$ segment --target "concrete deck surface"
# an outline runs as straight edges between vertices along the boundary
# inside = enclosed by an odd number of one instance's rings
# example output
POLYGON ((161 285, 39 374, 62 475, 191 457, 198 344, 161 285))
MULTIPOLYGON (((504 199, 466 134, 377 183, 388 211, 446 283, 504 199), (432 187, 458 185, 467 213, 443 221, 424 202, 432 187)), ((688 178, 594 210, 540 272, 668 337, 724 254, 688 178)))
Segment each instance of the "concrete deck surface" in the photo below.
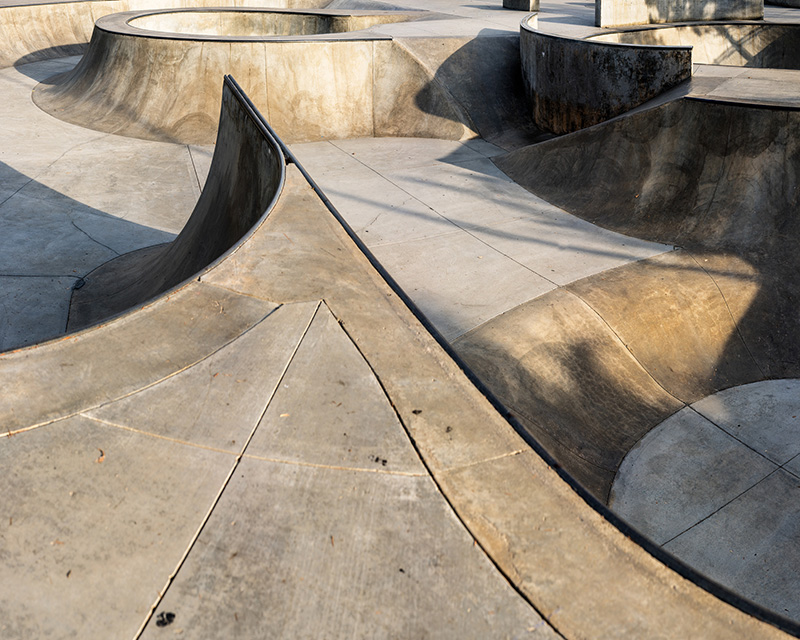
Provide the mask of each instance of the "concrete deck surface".
MULTIPOLYGON (((1 401, 6 521, 0 527, 5 547, 2 636, 156 637, 173 632, 189 637, 783 637, 782 633, 710 595, 654 559, 595 512, 539 458, 489 404, 376 274, 291 164, 281 202, 255 236, 215 269, 164 298, 96 329, 27 349, 13 350, 64 334, 72 288, 94 268, 129 251, 171 240, 183 228, 209 173, 212 147, 133 139, 70 125, 39 110, 30 99, 35 84, 72 67, 79 58, 59 57, 0 70, 0 167, 0 256, 0 370, 6 391, 1 401)), ((538 403, 545 429, 531 432, 587 485, 649 537, 708 576, 781 615, 800 619, 794 600, 796 442, 793 417, 797 388, 793 380, 749 382, 752 372, 711 385, 661 376, 619 302, 680 269, 686 302, 710 287, 684 266, 694 260, 665 237, 644 239, 601 228, 533 194, 497 168, 507 149, 483 140, 400 138, 325 140, 290 147, 366 246, 443 336, 519 418, 538 403), (574 423, 631 425, 614 445, 566 442, 559 431, 559 398, 568 398, 574 423), (485 355, 488 342, 503 358, 517 348, 517 362, 549 376, 531 380, 531 405, 521 404, 485 355), (620 378, 581 389, 565 351, 571 340, 592 345, 597 362, 620 378), (625 417, 641 411, 647 398, 647 424, 625 417), (621 409, 611 420, 604 403, 621 409)), ((453 19, 381 26, 374 30, 409 44, 434 37, 488 38, 517 33, 521 14, 487 3, 410 1, 402 5, 447 14, 453 19)), ((795 105, 797 72, 699 67, 685 95, 795 105)), ((591 4, 556 2, 542 8, 539 27, 578 37, 595 31, 591 4)), ((733 310, 728 334, 682 327, 676 334, 705 345, 707 360, 717 362, 740 318, 733 310)), ((767 16, 791 20, 792 10, 767 8, 767 16)), ((578 351, 577 366, 587 372, 594 361, 578 351)))

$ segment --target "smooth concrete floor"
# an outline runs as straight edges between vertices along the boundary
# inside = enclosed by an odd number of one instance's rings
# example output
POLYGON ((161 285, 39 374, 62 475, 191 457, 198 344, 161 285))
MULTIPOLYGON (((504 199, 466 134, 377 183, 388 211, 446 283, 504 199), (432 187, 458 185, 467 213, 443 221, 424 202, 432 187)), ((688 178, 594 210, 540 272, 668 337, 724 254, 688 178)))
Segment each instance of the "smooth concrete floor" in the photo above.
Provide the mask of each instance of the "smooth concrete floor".
POLYGON ((800 602, 796 596, 800 587, 800 554, 796 543, 800 534, 800 425, 800 379, 765 381, 734 387, 705 398, 675 414, 648 433, 623 461, 612 489, 610 507, 657 543, 701 572, 742 595, 796 621, 800 618, 800 602))

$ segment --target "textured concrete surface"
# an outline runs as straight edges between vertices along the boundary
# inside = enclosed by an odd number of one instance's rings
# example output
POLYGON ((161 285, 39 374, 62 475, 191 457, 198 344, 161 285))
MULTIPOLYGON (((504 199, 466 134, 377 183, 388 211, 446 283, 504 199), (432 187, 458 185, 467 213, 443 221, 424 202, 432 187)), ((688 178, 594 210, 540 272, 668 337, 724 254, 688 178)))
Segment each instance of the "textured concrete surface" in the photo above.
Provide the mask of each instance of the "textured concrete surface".
POLYGON ((798 490, 796 433, 798 414, 798 380, 771 380, 731 388, 705 398, 680 411, 646 435, 626 457, 612 488, 612 506, 670 551, 718 581, 731 585, 741 594, 795 619, 799 616, 795 597, 791 595, 797 589, 795 538, 798 526, 795 508, 798 490))
POLYGON ((595 40, 582 40, 547 33, 523 21, 521 32, 521 51, 524 81, 532 107, 533 120, 543 129, 559 134, 571 132, 600 123, 642 104, 688 79, 691 74, 691 50, 687 47, 622 46, 615 44, 602 44, 595 40))
MULTIPOLYGON (((30 568, 21 590, 2 590, 8 636, 53 635, 56 623, 80 636, 227 635, 324 635, 340 629, 360 637, 782 637, 780 632, 703 591, 651 556, 586 504, 483 397, 368 263, 295 166, 289 164, 284 189, 260 226, 211 269, 136 311, 67 338, 0 356, 0 409, 14 475, 7 477, 12 515, 4 529, 12 554, 4 569, 30 568), (109 566, 120 565, 135 587, 102 579, 109 566), (95 627, 95 601, 110 609, 108 626, 95 627), (79 589, 44 588, 74 579, 80 577, 79 589), (58 496, 82 499, 73 513, 58 496)), ((766 243, 755 259, 735 234, 666 254, 671 247, 600 229, 531 194, 501 175, 491 161, 539 136, 515 117, 499 125, 515 103, 513 44, 520 14, 479 5, 437 0, 429 5, 450 19, 381 26, 375 32, 405 38, 383 60, 410 58, 421 75, 448 89, 462 119, 494 141, 347 140, 295 146, 363 238, 403 282, 404 287, 466 355, 468 343, 489 363, 480 374, 488 385, 504 380, 513 392, 516 373, 529 374, 541 398, 520 421, 544 441, 562 465, 602 496, 621 458, 651 428, 692 401, 727 387, 790 371, 795 361, 789 319, 794 283, 791 256, 766 243), (477 78, 471 87, 452 84, 469 67, 477 78), (503 359, 503 350, 517 349, 517 360, 503 359), (692 340, 703 349, 679 350, 692 340)), ((699 525, 680 552, 708 573, 783 614, 795 615, 784 594, 794 593, 789 568, 773 582, 755 573, 739 582, 701 556, 708 539, 699 525), (739 583, 761 585, 746 593, 739 583)), ((740 557, 762 552, 754 538, 775 541, 769 550, 787 558, 794 524, 777 516, 791 508, 765 502, 755 536, 729 541, 740 557)), ((161 145, 187 154, 194 182, 231 209, 260 195, 236 188, 224 196, 207 146, 161 145)), ((543 20, 557 20, 565 33, 591 29, 591 8, 559 5, 543 20)), ((91 164, 74 155, 78 183, 106 157, 113 176, 126 170, 110 153, 91 164)), ((88 132, 39 113, 37 134, 51 139, 45 123, 70 136, 88 132)), ((94 188, 72 197, 100 201, 112 188, 94 188)), ((415 112, 384 105, 387 122, 400 112, 412 123, 415 112)), ((772 478, 797 471, 794 457, 772 478)), ((25 181, 10 172, 9 195, 25 181)), ((126 139, 105 135, 108 152, 126 139)), ((250 148, 240 161, 257 163, 258 152, 250 148)), ((432 126, 429 112, 420 107, 422 127, 432 126)), ((70 189, 66 165, 57 189, 70 189)), ((12 70, 37 76, 32 66, 12 70)), ((741 199, 738 215, 753 201, 741 199)))
POLYGON ((724 24, 707 24, 675 25, 622 30, 616 30, 610 33, 590 37, 588 40, 643 45, 676 46, 692 46, 692 63, 697 64, 728 65, 761 68, 784 69, 797 69, 800 65, 797 55, 797 44, 800 33, 800 25, 757 22, 733 23, 724 24))

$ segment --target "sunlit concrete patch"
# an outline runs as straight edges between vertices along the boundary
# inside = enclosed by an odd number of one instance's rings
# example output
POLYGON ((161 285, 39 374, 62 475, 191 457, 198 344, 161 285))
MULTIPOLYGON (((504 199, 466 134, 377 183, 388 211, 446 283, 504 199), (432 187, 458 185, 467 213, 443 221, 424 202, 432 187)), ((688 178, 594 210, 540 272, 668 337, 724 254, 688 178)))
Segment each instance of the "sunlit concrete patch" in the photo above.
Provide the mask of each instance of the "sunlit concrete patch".
POLYGON ((243 334, 205 359, 148 388, 88 412, 89 416, 105 422, 177 440, 233 452, 241 451, 249 435, 260 419, 315 311, 318 303, 308 302, 280 306, 243 334))
POLYGON ((556 634, 500 576, 453 515, 429 478, 287 464, 244 458, 179 574, 156 611, 142 638, 159 638, 173 629, 201 637, 221 635, 232 637, 390 637, 481 637, 556 638, 556 634), (166 629, 157 627, 157 620, 168 620, 171 613, 172 624, 166 629))
POLYGON ((358 139, 292 145, 295 152, 354 230, 426 315, 448 339, 453 339, 506 311, 565 283, 671 250, 671 246, 639 240, 604 230, 573 216, 535 196, 509 179, 490 159, 502 152, 497 146, 483 140, 453 141, 408 138, 358 139))
POLYGON ((284 376, 248 447, 247 455, 260 458, 342 468, 371 470, 380 472, 424 475, 425 471, 378 381, 362 356, 324 303, 318 311, 284 376))
POLYGON ((455 235, 439 236, 422 240, 376 246, 373 250, 377 258, 381 261, 423 312, 447 339, 453 339, 505 311, 553 289, 555 285, 511 260, 466 232, 455 235))

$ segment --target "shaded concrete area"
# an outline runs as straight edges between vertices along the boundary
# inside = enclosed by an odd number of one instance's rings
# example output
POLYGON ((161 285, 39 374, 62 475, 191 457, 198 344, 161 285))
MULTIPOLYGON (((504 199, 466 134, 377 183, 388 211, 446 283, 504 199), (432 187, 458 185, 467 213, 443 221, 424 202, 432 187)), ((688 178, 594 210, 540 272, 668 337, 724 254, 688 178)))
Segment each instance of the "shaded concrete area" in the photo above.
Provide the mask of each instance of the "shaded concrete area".
POLYGON ((731 586, 744 595, 796 620, 800 614, 793 594, 797 588, 792 546, 799 528, 796 515, 797 485, 798 380, 770 380, 732 388, 704 398, 679 412, 648 433, 624 459, 612 489, 611 506, 670 551, 714 578, 731 586))
POLYGON ((6 125, 0 133, 0 219, 3 225, 0 288, 3 293, 0 314, 0 349, 7 350, 60 335, 66 330, 68 304, 74 284, 92 268, 123 253, 171 239, 185 223, 186 213, 198 197, 199 185, 191 151, 185 147, 118 138, 65 125, 43 114, 30 102, 30 91, 36 82, 73 65, 75 60, 55 60, 28 66, 24 74, 14 69, 0 70, 0 83, 4 98, 1 108, 6 125))

